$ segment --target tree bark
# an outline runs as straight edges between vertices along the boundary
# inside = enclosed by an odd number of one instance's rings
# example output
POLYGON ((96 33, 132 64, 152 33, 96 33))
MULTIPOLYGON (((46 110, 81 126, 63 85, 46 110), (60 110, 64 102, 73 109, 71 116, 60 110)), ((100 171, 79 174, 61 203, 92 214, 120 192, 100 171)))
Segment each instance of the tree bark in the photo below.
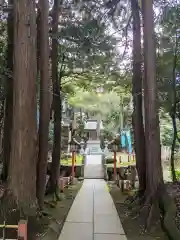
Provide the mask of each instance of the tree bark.
POLYGON ((58 32, 58 24, 59 14, 60 0, 55 0, 54 3, 53 11, 52 30, 52 37, 53 35, 52 42, 52 74, 53 90, 53 94, 54 126, 54 137, 53 148, 52 159, 51 170, 50 183, 49 192, 51 193, 55 193, 56 191, 57 186, 60 172, 60 154, 61 134, 61 106, 60 85, 60 81, 58 75, 58 39, 56 36, 58 32))
MULTIPOLYGON (((176 30, 176 34, 175 45, 173 61, 172 78, 172 87, 171 94, 172 108, 170 112, 171 120, 172 118, 173 132, 173 140, 171 148, 171 170, 173 183, 177 181, 175 169, 174 158, 174 153, 176 145, 176 139, 178 138, 177 131, 176 120, 177 102, 176 85, 176 77, 177 59, 178 42, 178 38, 179 38, 177 33, 177 29, 176 30)), ((175 25, 177 27, 177 21, 175 25)))
POLYGON ((18 1, 14 1, 14 74, 14 83, 13 88, 14 92, 13 101, 13 116, 12 143, 9 168, 9 176, 8 187, 18 206, 25 215, 35 214, 36 202, 36 167, 37 161, 36 157, 37 131, 37 120, 36 116, 37 112, 36 107, 36 80, 37 74, 36 70, 37 66, 36 49, 36 23, 35 0, 20 0, 18 1))
POLYGON ((145 149, 145 137, 143 124, 142 103, 142 70, 141 72, 142 58, 141 39, 140 18, 139 11, 138 0, 131 0, 131 4, 133 20, 133 68, 132 87, 132 91, 134 107, 133 116, 134 139, 135 150, 136 156, 136 166, 138 174, 139 180, 139 193, 145 194, 146 184, 146 172, 145 149))
POLYGON ((143 0, 142 3, 143 12, 144 36, 144 70, 145 74, 144 81, 144 91, 145 97, 144 95, 145 113, 145 127, 146 149, 146 195, 147 199, 156 197, 158 190, 163 183, 163 176, 161 162, 160 132, 159 124, 158 105, 157 93, 156 72, 155 60, 156 60, 155 38, 154 29, 153 3, 153 0, 143 0))
POLYGON ((4 112, 5 108, 5 96, 3 95, 0 100, 0 125, 1 139, 2 139, 4 133, 3 129, 4 130, 3 128, 4 124, 4 114, 5 110, 4 112))
POLYGON ((40 38, 41 33, 40 32, 41 25, 40 20, 40 0, 39 0, 37 6, 37 15, 36 19, 37 29, 37 73, 39 77, 40 63, 40 42, 41 40, 40 41, 41 36, 40 38))
MULTIPOLYGON (((13 38, 14 32, 13 19, 14 19, 12 10, 11 9, 8 15, 7 26, 8 41, 7 52, 7 69, 8 71, 6 76, 7 76, 5 88, 5 114, 4 125, 3 146, 3 163, 2 180, 6 182, 8 175, 8 168, 10 159, 11 145, 12 122, 13 112, 13 76, 12 78, 13 70, 13 38)), ((9 0, 7 5, 13 5, 14 0, 9 0)))
POLYGON ((49 67, 49 28, 48 24, 49 6, 48 0, 44 1, 45 0, 39 0, 40 8, 40 112, 39 135, 39 154, 37 170, 37 194, 38 202, 40 209, 43 209, 46 178, 47 171, 48 149, 49 124, 50 118, 50 91, 49 93, 50 88, 49 67))
MULTIPOLYGON (((175 113, 172 113, 171 116, 173 128, 173 139, 171 147, 171 156, 170 160, 171 164, 171 170, 172 178, 173 182, 176 182, 177 181, 175 169, 174 159, 175 151, 176 143, 177 135, 177 131, 176 122, 175 113)), ((177 109, 173 110, 176 111, 176 110, 177 109)))

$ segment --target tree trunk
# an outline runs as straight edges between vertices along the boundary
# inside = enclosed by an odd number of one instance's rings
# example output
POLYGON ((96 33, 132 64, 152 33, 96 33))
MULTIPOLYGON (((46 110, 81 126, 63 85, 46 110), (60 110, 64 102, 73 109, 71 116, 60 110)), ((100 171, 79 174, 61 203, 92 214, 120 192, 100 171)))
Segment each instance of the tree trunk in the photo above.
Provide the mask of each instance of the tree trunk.
POLYGON ((145 214, 145 219, 142 221, 145 222, 145 230, 149 229, 151 225, 152 220, 156 221, 160 219, 160 214, 159 207, 164 216, 163 223, 164 229, 167 233, 170 238, 176 240, 180 239, 180 234, 175 224, 174 220, 176 213, 176 207, 167 192, 163 180, 163 175, 161 163, 160 131, 159 126, 158 104, 157 97, 156 70, 155 60, 156 60, 155 56, 156 52, 155 45, 153 11, 153 0, 142 0, 143 17, 144 43, 144 97, 145 119, 145 127, 146 161, 146 182, 145 203, 140 212, 145 214))
POLYGON ((136 166, 138 174, 139 180, 139 193, 145 194, 146 184, 146 172, 145 149, 145 139, 143 123, 142 104, 142 70, 141 72, 142 58, 141 39, 140 18, 139 11, 138 0, 131 0, 131 4, 133 19, 133 67, 132 90, 133 100, 134 106, 133 117, 134 139, 135 150, 136 156, 136 166))
POLYGON ((49 67, 49 30, 48 23, 49 5, 48 1, 39 0, 40 8, 40 112, 39 135, 39 154, 37 170, 37 193, 38 203, 41 210, 43 208, 45 188, 47 168, 48 152, 48 140, 49 132, 50 110, 50 91, 49 93, 50 88, 49 67))
POLYGON ((61 134, 61 106, 60 85, 60 81, 58 75, 58 39, 56 36, 58 32, 58 24, 59 14, 60 0, 55 0, 54 3, 52 26, 52 36, 53 34, 52 43, 52 72, 53 92, 53 98, 54 118, 54 137, 53 148, 52 159, 51 170, 50 183, 49 192, 51 193, 55 193, 56 191, 57 186, 60 172, 60 154, 61 134))
POLYGON ((123 97, 121 97, 120 100, 120 110, 121 108, 120 113, 120 130, 123 130, 124 126, 124 116, 123 107, 124 109, 123 104, 123 97))
MULTIPOLYGON (((177 181, 175 169, 174 158, 174 153, 176 145, 176 139, 178 138, 177 133, 176 119, 177 103, 176 85, 176 77, 177 59, 178 41, 178 37, 179 39, 177 32, 177 28, 176 30, 176 38, 175 43, 174 56, 173 61, 172 78, 172 85, 171 94, 172 108, 170 112, 171 120, 172 118, 173 132, 173 140, 171 148, 171 168, 172 178, 173 182, 177 181)), ((175 23, 176 27, 177 27, 177 22, 175 23)))
POLYGON ((156 72, 156 67, 155 62, 156 60, 155 53, 156 55, 155 42, 153 8, 153 0, 142 0, 143 13, 144 33, 144 69, 145 73, 144 82, 144 86, 145 122, 146 153, 146 195, 147 199, 150 198, 154 199, 157 195, 158 188, 163 184, 163 176, 161 162, 160 132, 159 124, 158 105, 157 93, 156 72))
MULTIPOLYGON (((7 67, 8 71, 5 88, 6 95, 5 98, 5 116, 4 125, 3 146, 3 166, 2 177, 3 181, 6 181, 8 176, 8 168, 10 159, 11 145, 12 122, 13 112, 13 76, 12 78, 13 70, 13 38, 14 32, 13 19, 14 19, 12 10, 11 9, 8 15, 7 26, 8 39, 7 54, 7 67)), ((14 0, 9 0, 7 5, 13 5, 14 0)))
POLYGON ((0 138, 2 139, 4 131, 3 133, 4 128, 3 130, 4 122, 4 117, 5 103, 5 98, 4 94, 3 94, 0 100, 0 129, 1 137, 0 138))
MULTIPOLYGON (((175 116, 175 112, 174 111, 171 115, 172 122, 173 126, 173 139, 171 147, 171 160, 170 158, 171 166, 171 170, 172 178, 173 182, 176 182, 177 181, 175 169, 174 159, 175 151, 176 144, 177 134, 176 120, 175 116)), ((176 108, 173 110, 176 111, 176 108)))
POLYGON ((36 50, 36 22, 35 1, 23 0, 18 1, 14 1, 14 65, 13 106, 13 117, 12 144, 9 168, 9 176, 8 187, 18 206, 25 215, 35 214, 34 208, 35 210, 36 200, 36 165, 37 161, 36 157, 37 132, 36 103, 36 76, 37 78, 36 69, 37 65, 36 50))
POLYGON ((37 6, 37 15, 36 19, 37 29, 37 73, 39 77, 40 63, 40 40, 41 42, 40 37, 41 39, 40 34, 41 34, 40 31, 41 26, 40 19, 40 10, 41 12, 40 7, 40 0, 39 0, 37 6))

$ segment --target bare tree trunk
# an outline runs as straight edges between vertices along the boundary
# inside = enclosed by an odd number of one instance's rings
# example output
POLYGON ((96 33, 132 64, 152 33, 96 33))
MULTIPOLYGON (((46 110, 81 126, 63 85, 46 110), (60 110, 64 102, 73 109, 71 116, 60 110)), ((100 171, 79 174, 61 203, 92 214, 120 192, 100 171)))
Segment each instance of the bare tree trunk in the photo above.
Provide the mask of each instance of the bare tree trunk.
POLYGON ((4 120, 4 116, 5 104, 5 97, 3 93, 2 96, 0 99, 0 125, 1 139, 2 139, 3 135, 2 137, 3 133, 4 120))
POLYGON ((143 0, 142 3, 143 11, 144 33, 144 69, 145 73, 144 84, 144 91, 145 95, 144 99, 145 109, 145 126, 146 148, 146 195, 147 199, 153 199, 157 196, 158 190, 163 184, 163 176, 161 162, 160 132, 159 124, 158 105, 157 93, 156 72, 156 67, 155 63, 156 59, 155 54, 156 54, 155 43, 154 25, 153 8, 153 0, 143 0))
POLYGON ((53 34, 52 43, 52 72, 53 92, 53 98, 54 118, 54 137, 53 148, 52 159, 51 170, 50 183, 49 192, 51 193, 55 193, 56 191, 57 186, 60 172, 60 154, 61 134, 61 106, 60 85, 60 81, 58 75, 58 39, 56 36, 58 32, 58 24, 59 14, 60 0, 55 0, 54 3, 52 26, 52 36, 53 34))
MULTIPOLYGON (((3 146, 3 165, 2 178, 5 182, 6 181, 8 176, 8 168, 10 159, 11 145, 12 122, 13 112, 13 76, 12 78, 13 70, 13 38, 14 32, 13 19, 14 19, 12 10, 11 9, 8 15, 7 28, 8 36, 7 57, 7 67, 8 71, 6 77, 7 75, 5 90, 6 94, 5 99, 5 116, 4 125, 3 146)), ((7 5, 13 5, 14 0, 9 0, 7 5)))
POLYGON ((121 97, 120 100, 120 109, 121 107, 120 116, 120 130, 123 130, 124 126, 124 116, 123 107, 124 109, 123 104, 123 97, 121 97))
POLYGON ((160 217, 159 207, 164 216, 163 223, 164 229, 168 235, 172 239, 180 239, 180 234, 174 222, 174 220, 176 213, 176 207, 167 192, 163 180, 163 175, 161 163, 160 131, 159 126, 158 104, 157 97, 156 71, 155 56, 156 51, 155 46, 154 26, 153 8, 153 0, 142 0, 144 31, 144 97, 145 119, 145 126, 146 160, 146 185, 145 200, 145 204, 139 213, 143 214, 143 219, 145 223, 145 230, 149 230, 152 220, 158 221, 160 217))
MULTIPOLYGON (((176 182, 177 181, 175 169, 174 159, 175 151, 176 143, 177 135, 177 131, 176 122, 175 113, 172 113, 171 115, 173 127, 173 141, 171 147, 171 156, 170 160, 171 164, 171 170, 172 178, 173 182, 176 182)), ((175 110, 176 112, 176 109, 175 110)))
POLYGON ((143 123, 142 104, 142 70, 141 72, 142 58, 141 39, 140 18, 139 11, 138 0, 131 0, 131 4, 133 19, 133 67, 132 90, 133 100, 134 106, 133 117, 134 139, 136 158, 136 166, 138 174, 139 180, 139 193, 143 195, 144 195, 146 188, 146 172, 145 149, 145 139, 143 123))
POLYGON ((48 140, 49 132, 50 110, 50 94, 49 89, 50 89, 49 66, 49 29, 48 22, 49 8, 49 4, 47 0, 39 0, 40 8, 40 64, 40 112, 39 135, 39 156, 37 170, 37 193, 38 203, 41 210, 43 208, 45 188, 47 168, 48 152, 48 140))
MULTIPOLYGON (((171 148, 171 168, 172 178, 173 182, 177 181, 175 170, 174 158, 174 154, 176 143, 176 139, 178 138, 177 133, 176 119, 177 103, 176 85, 176 77, 177 59, 178 41, 179 37, 177 33, 177 28, 176 30, 176 37, 175 44, 174 55, 173 62, 172 79, 172 95, 171 99, 172 103, 172 108, 170 113, 171 119, 172 117, 173 133, 173 140, 171 148)), ((177 20, 176 22, 176 28, 177 26, 177 20)))
POLYGON ((40 34, 41 36, 40 30, 41 26, 40 19, 40 10, 41 12, 40 8, 41 8, 40 4, 40 0, 39 0, 37 4, 37 14, 36 18, 37 30, 37 73, 39 77, 40 65, 40 40, 41 42, 40 38, 41 40, 40 34))
POLYGON ((23 0, 14 1, 14 79, 14 83, 13 88, 14 92, 13 99, 13 118, 12 141, 12 145, 9 169, 9 176, 8 186, 18 206, 25 215, 35 214, 36 204, 36 166, 37 162, 36 155, 37 133, 36 102, 36 76, 37 78, 36 69, 37 65, 36 50, 36 22, 35 1, 23 0))

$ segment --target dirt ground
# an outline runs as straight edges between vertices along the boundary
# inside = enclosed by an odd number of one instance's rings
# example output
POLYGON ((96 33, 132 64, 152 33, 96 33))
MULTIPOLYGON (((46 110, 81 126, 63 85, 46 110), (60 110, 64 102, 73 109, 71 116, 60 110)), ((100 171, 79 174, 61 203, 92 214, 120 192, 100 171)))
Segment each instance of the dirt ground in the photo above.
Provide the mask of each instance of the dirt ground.
POLYGON ((110 191, 120 218, 125 232, 128 240, 157 240, 155 239, 162 240, 168 240, 168 238, 162 230, 160 224, 161 223, 154 225, 149 233, 142 233, 142 227, 143 223, 137 218, 133 218, 130 213, 131 213, 127 206, 124 202, 127 197, 127 195, 123 195, 118 187, 110 183, 109 185, 110 187, 110 191))
MULTIPOLYGON (((46 204, 45 214, 47 212, 47 216, 42 219, 41 222, 41 230, 37 235, 37 240, 47 240, 58 239, 60 233, 67 215, 78 192, 82 185, 82 182, 76 182, 76 184, 72 185, 65 189, 64 194, 61 195, 62 199, 62 200, 57 203, 56 207, 52 207, 52 206, 46 204)), ((46 199, 47 201, 50 199, 46 199)))
MULTIPOLYGON (((82 181, 78 181, 76 180, 74 184, 69 186, 65 188, 64 193, 60 193, 60 201, 54 201, 53 196, 47 196, 45 199, 46 202, 43 214, 37 214, 37 216, 29 217, 28 220, 28 240, 36 239, 37 240, 47 240, 58 239, 61 230, 64 222, 71 206, 78 192, 82 185, 82 181)), ((2 207, 0 209, 0 223, 2 224, 6 218, 6 224, 12 225, 16 225, 21 217, 18 209, 17 212, 15 207, 11 212, 8 208, 17 205, 7 205, 8 199, 4 198, 0 202, 2 207)), ((5 234, 6 239, 17 239, 17 229, 6 229, 5 234)), ((0 229, 0 240, 3 234, 2 229, 0 229)), ((9 202, 12 204, 14 202, 9 202)))

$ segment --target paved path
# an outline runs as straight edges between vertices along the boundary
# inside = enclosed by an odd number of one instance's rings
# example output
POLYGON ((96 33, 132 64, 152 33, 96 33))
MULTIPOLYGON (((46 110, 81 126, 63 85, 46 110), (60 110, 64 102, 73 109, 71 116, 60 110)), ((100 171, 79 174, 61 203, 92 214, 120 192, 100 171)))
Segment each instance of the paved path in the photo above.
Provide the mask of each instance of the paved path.
POLYGON ((100 179, 85 179, 83 185, 74 201, 74 202, 70 210, 60 235, 59 240, 121 240, 127 240, 114 204, 112 199, 110 195, 105 181, 100 179))
POLYGON ((104 171, 102 163, 102 156, 100 155, 87 155, 86 157, 84 171, 84 178, 87 179, 103 179, 104 177, 104 171))

